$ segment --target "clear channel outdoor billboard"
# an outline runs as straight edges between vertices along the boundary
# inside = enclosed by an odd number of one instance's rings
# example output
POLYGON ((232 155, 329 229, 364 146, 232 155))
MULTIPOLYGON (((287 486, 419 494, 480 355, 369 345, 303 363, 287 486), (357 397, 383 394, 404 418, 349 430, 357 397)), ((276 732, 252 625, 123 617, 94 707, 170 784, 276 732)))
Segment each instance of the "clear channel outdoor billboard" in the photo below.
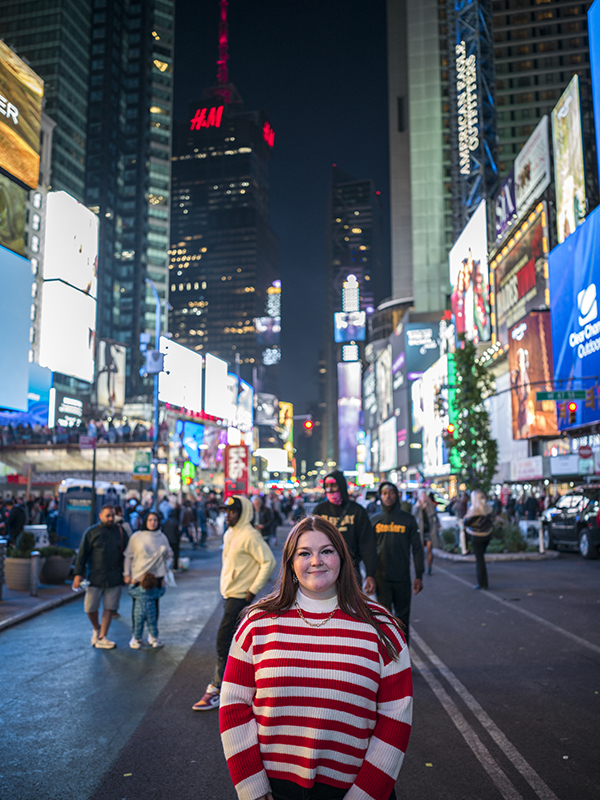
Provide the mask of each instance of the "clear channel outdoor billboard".
POLYGON ((202 410, 202 366, 203 360, 201 355, 165 337, 161 337, 160 344, 160 349, 164 356, 164 371, 159 374, 159 400, 191 411, 198 412, 202 410))
POLYGON ((551 179, 550 154, 548 127, 548 117, 544 116, 539 123, 515 159, 514 164, 515 190, 515 197, 517 214, 520 218, 528 209, 540 196, 550 183, 551 179))
POLYGON ((29 368, 28 356, 30 345, 29 339, 32 277, 30 261, 3 247, 0 247, 0 283, 4 300, 0 321, 0 376, 0 408, 23 411, 28 410, 29 368))
POLYGON ((456 334, 464 333, 466 337, 476 343, 488 341, 491 335, 487 251, 487 234, 486 203, 483 199, 449 253, 450 282, 452 289, 451 302, 456 334))
POLYGON ((36 188, 38 184, 42 103, 44 86, 42 79, 2 41, 0 41, 0 167, 31 188, 36 188))
POLYGON ((600 0, 595 0, 588 11, 588 34, 590 57, 594 114, 596 122, 595 127, 598 170, 600 176, 600 60, 600 0))
POLYGON ((558 243, 562 243, 585 219, 586 203, 580 99, 579 76, 575 74, 552 112, 552 129, 556 199, 556 218, 558 243))
POLYGON ((96 298, 98 242, 99 219, 96 215, 65 191, 48 193, 46 208, 46 222, 43 267, 45 280, 60 280, 96 298))

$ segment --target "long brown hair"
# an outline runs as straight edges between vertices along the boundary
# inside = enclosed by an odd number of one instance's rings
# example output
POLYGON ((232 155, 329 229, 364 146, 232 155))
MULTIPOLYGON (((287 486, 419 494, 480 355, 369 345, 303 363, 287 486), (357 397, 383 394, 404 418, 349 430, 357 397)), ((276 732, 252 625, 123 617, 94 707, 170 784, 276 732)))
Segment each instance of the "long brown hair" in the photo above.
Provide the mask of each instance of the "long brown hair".
POLYGON ((267 614, 277 614, 290 610, 296 599, 297 585, 294 581, 293 559, 297 549, 299 538, 308 531, 317 531, 325 534, 340 557, 341 564, 337 584, 337 594, 339 607, 345 613, 356 620, 370 624, 375 630, 390 659, 397 660, 399 653, 397 644, 380 624, 385 621, 393 626, 402 626, 402 623, 385 610, 374 612, 368 604, 368 598, 363 593, 359 585, 355 569, 345 541, 335 526, 322 517, 314 515, 305 517, 294 526, 287 537, 283 552, 281 566, 276 586, 272 593, 255 603, 246 610, 245 617, 255 611, 261 611, 267 614))

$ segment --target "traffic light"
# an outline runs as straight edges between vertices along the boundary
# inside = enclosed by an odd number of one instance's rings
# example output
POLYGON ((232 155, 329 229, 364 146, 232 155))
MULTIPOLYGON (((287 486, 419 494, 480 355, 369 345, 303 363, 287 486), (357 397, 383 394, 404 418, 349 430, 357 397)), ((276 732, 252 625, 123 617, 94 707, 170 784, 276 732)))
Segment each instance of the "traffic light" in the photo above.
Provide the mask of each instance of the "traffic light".
POLYGON ((559 403, 558 404, 558 419, 561 420, 565 420, 566 422, 567 416, 567 406, 566 402, 561 402, 559 403))
POLYGON ((307 436, 311 436, 313 431, 314 424, 312 420, 313 419, 306 419, 303 424, 304 426, 305 435, 307 436))
POLYGON ((443 437, 448 447, 454 446, 454 441, 455 425, 450 422, 443 432, 443 437))
POLYGON ((595 398, 597 387, 593 387, 585 390, 586 395, 585 402, 585 407, 588 408, 595 409, 595 398))
POLYGON ((571 425, 575 424, 576 422, 577 402, 571 401, 568 405, 568 424, 571 425))

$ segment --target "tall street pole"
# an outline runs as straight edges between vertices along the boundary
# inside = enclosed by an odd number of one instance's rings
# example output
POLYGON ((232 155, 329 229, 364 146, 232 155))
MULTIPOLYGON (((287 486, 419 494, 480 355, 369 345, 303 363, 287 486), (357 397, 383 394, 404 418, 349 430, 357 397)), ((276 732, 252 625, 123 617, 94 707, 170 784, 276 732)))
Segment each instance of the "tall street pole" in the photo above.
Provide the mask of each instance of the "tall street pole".
MULTIPOLYGON (((159 372, 154 373, 154 431, 152 453, 152 491, 153 499, 152 508, 155 512, 158 506, 157 502, 158 496, 158 459, 159 437, 159 372)), ((161 301, 154 283, 151 279, 147 278, 145 280, 152 290, 155 298, 156 307, 155 316, 155 351, 160 351, 161 321, 161 301)))

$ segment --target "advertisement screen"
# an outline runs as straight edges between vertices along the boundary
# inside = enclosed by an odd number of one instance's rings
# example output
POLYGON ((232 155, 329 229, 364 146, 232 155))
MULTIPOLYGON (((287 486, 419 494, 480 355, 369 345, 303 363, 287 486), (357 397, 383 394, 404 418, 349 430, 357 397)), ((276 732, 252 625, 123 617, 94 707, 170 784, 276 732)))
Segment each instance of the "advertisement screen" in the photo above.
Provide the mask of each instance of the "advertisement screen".
POLYGON ((24 253, 27 191, 5 176, 0 174, 0 245, 20 255, 24 253))
POLYGON ((278 424, 279 412, 278 408, 279 404, 276 396, 268 393, 257 393, 255 403, 255 423, 258 425, 273 426, 278 424))
POLYGON ((291 466, 293 458, 293 435, 294 431, 293 418, 293 403, 279 401, 279 421, 280 437, 284 444, 284 448, 288 455, 288 465, 291 466))
MULTIPOLYGON (((439 323, 428 323, 408 322, 405 326, 406 376, 409 381, 413 381, 420 377, 439 357, 440 352, 439 341, 439 323)), ((397 360, 395 360, 393 367, 397 366, 397 360)))
POLYGON ((450 465, 443 435, 449 423, 448 406, 448 356, 444 355, 435 362, 412 387, 414 432, 422 431, 422 459, 425 476, 432 477, 450 473, 450 465))
POLYGON ((338 397, 361 397, 361 366, 360 362, 338 362, 337 366, 338 382, 338 397))
POLYGON ((366 333, 366 311, 355 311, 353 312, 336 312, 334 315, 334 334, 336 343, 344 343, 364 341, 366 333))
POLYGON ((61 280, 96 298, 97 259, 98 253, 98 216, 92 212, 64 191, 48 193, 47 204, 43 270, 44 280, 61 280))
POLYGON ((98 406, 107 409, 122 409, 125 401, 126 359, 127 347, 103 340, 99 340, 98 345, 96 378, 98 406))
MULTIPOLYGON (((55 372, 59 372, 92 383, 94 376, 94 359, 96 308, 96 300, 90 295, 76 289, 59 280, 44 281, 42 299, 40 333, 39 364, 55 372)), ((30 275, 29 293, 31 294, 31 277, 30 275)))
POLYGON ((204 409, 205 413, 218 418, 223 418, 223 412, 229 402, 229 398, 227 386, 227 371, 228 367, 227 362, 207 353, 205 357, 204 409))
POLYGON ((31 188, 37 188, 38 182, 42 102, 44 85, 42 79, 13 52, 4 42, 0 41, 0 166, 9 173, 31 188))
POLYGON ((551 114, 556 198, 556 214, 558 242, 562 243, 584 220, 586 211, 586 204, 580 100, 579 76, 575 75, 567 87, 551 114))
POLYGON ((514 179, 514 169, 512 166, 510 172, 503 182, 500 191, 495 199, 495 230, 497 239, 501 238, 517 218, 514 179))
POLYGON ((495 307, 492 315, 494 323, 495 340, 503 345, 509 344, 508 329, 522 318, 530 311, 549 305, 548 274, 547 256, 548 246, 547 208, 545 202, 540 204, 503 248, 492 260, 490 266, 491 285, 495 300, 495 307))
POLYGON ((159 400, 188 410, 198 412, 202 410, 201 396, 202 386, 202 356, 195 352, 165 337, 161 337, 160 344, 161 351, 164 355, 164 372, 159 373, 159 400))
POLYGON ((201 467, 202 456, 205 445, 204 440, 205 426, 201 424, 182 420, 176 420, 176 434, 182 447, 184 448, 187 459, 197 467, 201 467))
POLYGON ((390 344, 378 352, 375 364, 376 382, 377 404, 379 415, 379 423, 383 422, 389 418, 393 413, 393 392, 392 369, 392 349, 390 344))
POLYGON ((280 345, 281 322, 280 317, 262 317, 254 319, 254 324, 257 332, 256 341, 259 346, 273 347, 280 345))
POLYGON ((377 418, 378 411, 377 406, 376 381, 375 365, 371 363, 365 371, 363 386, 363 400, 364 424, 366 430, 373 430, 378 425, 377 418))
MULTIPOLYGON (((552 250, 549 256, 549 268, 554 371, 555 387, 562 389, 585 389, 597 382, 596 376, 600 375, 600 318, 599 309, 600 287, 600 206, 590 214, 585 223, 581 226, 564 242, 552 250), (583 380, 592 376, 592 381, 583 380)), ((586 407, 583 401, 577 401, 576 425, 600 421, 600 409, 586 407)), ((562 430, 569 425, 565 420, 559 420, 559 426, 562 430)))
POLYGON ((356 467, 358 434, 361 406, 361 362, 338 362, 337 366, 338 384, 338 431, 339 465, 342 471, 354 471, 356 467))
POLYGON ((451 303, 457 335, 464 332, 466 338, 476 343, 488 341, 491 335, 488 274, 486 204, 484 199, 480 204, 449 253, 450 284, 452 288, 451 303))
POLYGON ((409 463, 409 432, 411 424, 411 408, 409 392, 409 384, 406 373, 407 365, 405 324, 400 321, 390 339, 392 349, 392 383, 394 414, 396 418, 397 442, 397 465, 401 466, 409 463))
POLYGON ((244 381, 234 374, 228 373, 227 377, 228 405, 227 419, 231 425, 244 432, 250 431, 253 426, 253 411, 254 391, 252 386, 244 381))
MULTIPOLYGON (((593 98, 594 114, 596 121, 600 119, 600 4, 599 0, 595 0, 588 11, 588 36, 590 56, 593 98)), ((596 134, 596 143, 598 166, 598 171, 600 176, 600 125, 597 121, 595 126, 596 134)))
POLYGON ((537 200, 550 183, 551 179, 550 154, 548 126, 548 117, 544 116, 515 159, 514 163, 515 197, 518 217, 527 212, 529 206, 537 200))
POLYGON ((533 311, 509 331, 509 361, 511 392, 513 439, 517 440, 557 434, 556 402, 552 401, 536 401, 536 391, 553 391, 552 337, 550 311, 533 311))
POLYGON ((396 418, 392 417, 379 426, 379 469, 384 472, 396 468, 397 464, 397 437, 396 418))

